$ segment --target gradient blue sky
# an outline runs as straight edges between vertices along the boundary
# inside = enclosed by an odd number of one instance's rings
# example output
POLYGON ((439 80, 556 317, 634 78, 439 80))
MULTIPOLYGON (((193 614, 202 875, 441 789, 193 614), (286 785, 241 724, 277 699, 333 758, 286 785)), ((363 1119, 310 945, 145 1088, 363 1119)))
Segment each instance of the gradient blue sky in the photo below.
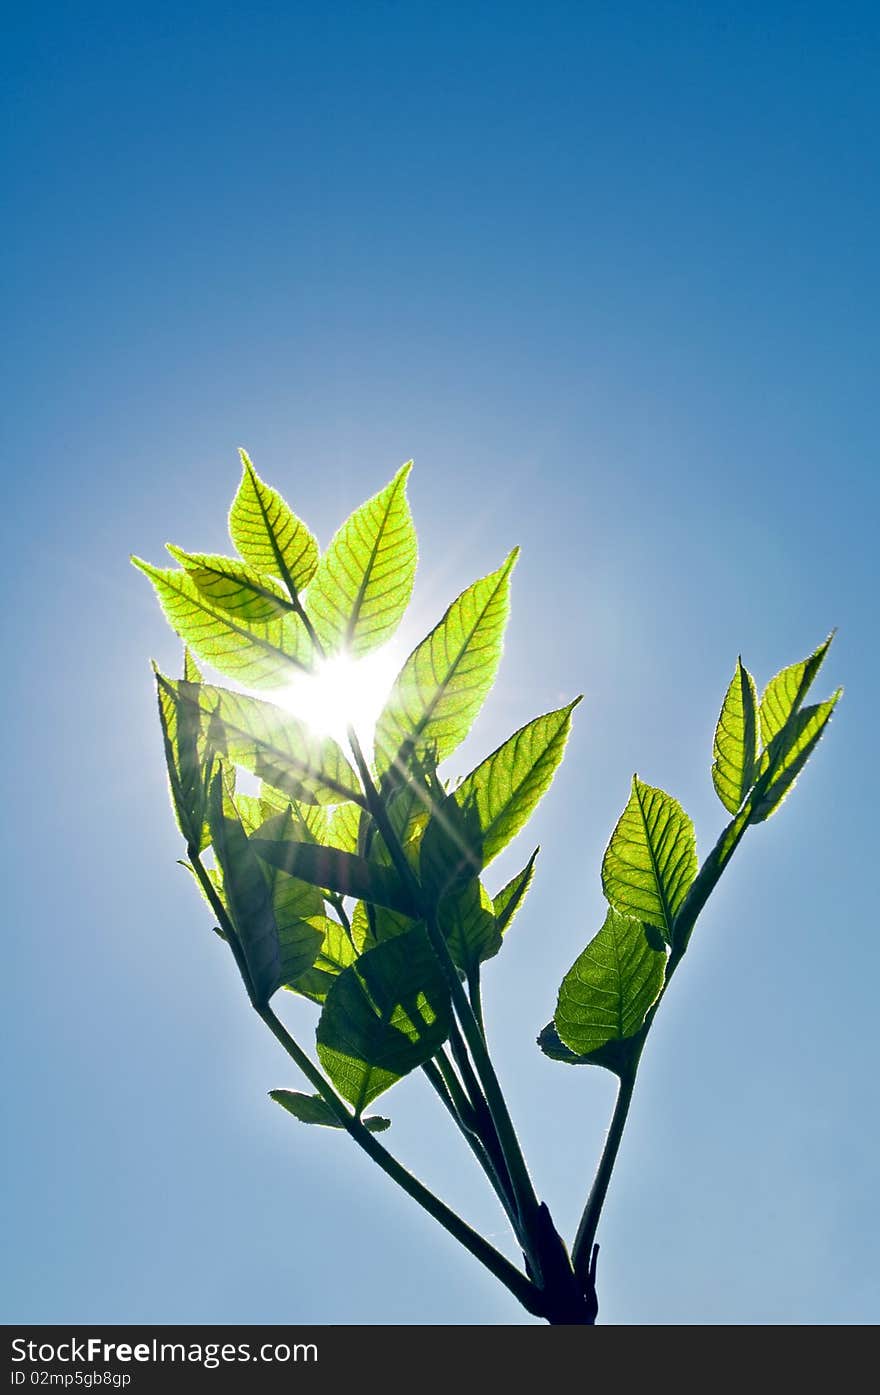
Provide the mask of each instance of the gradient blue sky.
MULTIPOLYGON (((738 651, 762 681, 840 626, 820 689, 848 688, 830 733, 784 810, 748 838, 704 919, 651 1042, 601 1233, 601 1320, 612 1323, 865 1323, 877 1320, 877 929, 874 905, 876 702, 878 22, 877 5, 388 3, 95 4, 23 6, 6 14, 4 336, 4 707, 7 1105, 5 1319, 43 1322, 524 1322, 516 1303, 340 1137, 298 1126, 265 1098, 295 1073, 254 1017, 185 872, 168 804, 147 658, 176 663, 177 645, 128 552, 159 560, 164 540, 221 550, 241 443, 325 542, 342 516, 414 455, 411 494, 423 550, 409 639, 416 640, 460 588, 523 543, 501 683, 449 773, 463 772, 523 720, 583 690, 568 761, 532 827, 544 847, 530 904, 486 978, 488 1025, 541 1192, 573 1231, 613 1098, 611 1076, 550 1064, 534 1048, 562 975, 600 921, 600 857, 635 770, 683 800, 707 852, 723 821, 709 778, 712 726, 738 651)), ((500 1242, 503 1222, 419 1078, 388 1096, 394 1149, 500 1242)), ((291 1000, 288 1019, 308 1038, 310 1009, 291 1000)), ((497 877, 525 860, 526 834, 497 877)))

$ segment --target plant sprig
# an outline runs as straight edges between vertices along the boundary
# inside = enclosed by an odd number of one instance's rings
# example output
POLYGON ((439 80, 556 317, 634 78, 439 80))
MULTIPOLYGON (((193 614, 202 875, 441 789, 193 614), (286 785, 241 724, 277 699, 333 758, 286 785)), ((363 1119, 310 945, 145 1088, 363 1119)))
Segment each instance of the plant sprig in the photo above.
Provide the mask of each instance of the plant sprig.
POLYGON ((759 699, 754 681, 739 659, 722 705, 713 748, 712 780, 731 821, 699 867, 693 825, 675 798, 636 777, 602 862, 606 920, 562 980, 554 1017, 537 1039, 546 1056, 571 1064, 599 1065, 615 1073, 620 1085, 611 1125, 571 1251, 532 1181, 490 1051, 482 1014, 482 969, 500 950, 533 880, 536 851, 518 875, 492 895, 483 881, 486 867, 526 825, 562 762, 577 699, 524 725, 451 791, 437 770, 466 737, 496 679, 517 549, 498 568, 465 589, 404 663, 376 724, 373 754, 365 752, 353 727, 342 744, 253 693, 205 683, 197 659, 249 689, 277 689, 340 654, 357 659, 385 644, 400 623, 412 593, 418 547, 406 492, 411 462, 344 522, 322 556, 314 536, 242 453, 243 476, 230 512, 230 534, 240 556, 223 557, 168 547, 178 568, 159 568, 136 559, 186 648, 182 678, 155 675, 172 803, 192 871, 237 964, 251 1004, 315 1092, 275 1089, 270 1096, 300 1122, 347 1132, 364 1152, 499 1279, 531 1313, 553 1323, 593 1323, 596 1316, 596 1235, 648 1033, 710 893, 749 827, 767 820, 782 804, 827 727, 841 690, 814 706, 803 705, 832 640, 774 676, 759 699), (416 1068, 422 1070, 489 1181, 525 1259, 520 1270, 403 1166, 377 1137, 392 1121, 364 1111, 416 1068), (316 1061, 296 1042, 269 1003, 282 988, 316 1004, 316 1061), (236 789, 239 768, 259 781, 256 796, 236 789))

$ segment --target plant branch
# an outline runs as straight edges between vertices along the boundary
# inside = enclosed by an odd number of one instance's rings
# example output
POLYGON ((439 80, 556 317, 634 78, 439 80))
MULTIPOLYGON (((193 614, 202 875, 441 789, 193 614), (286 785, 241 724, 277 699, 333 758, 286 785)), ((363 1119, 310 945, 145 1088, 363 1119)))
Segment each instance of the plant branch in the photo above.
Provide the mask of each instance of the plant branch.
POLYGON ((407 1170, 366 1128, 359 1119, 352 1115, 342 1099, 295 1040, 268 1004, 261 1004, 256 998, 238 938, 230 918, 206 872, 197 849, 190 846, 188 851, 198 878, 228 940, 255 1011, 328 1106, 341 1125, 374 1162, 503 1283, 530 1312, 540 1316, 535 1286, 500 1253, 407 1170))
MULTIPOLYGON (((422 913, 431 943, 449 987, 454 1009, 459 1020, 498 1136, 526 1237, 534 1237, 538 1232, 540 1207, 511 1118, 483 1037, 433 910, 425 901, 421 886, 411 868, 387 814, 384 803, 374 782, 355 731, 349 727, 349 738, 369 808, 397 871, 422 913)), ((529 1240, 529 1255, 536 1273, 541 1273, 540 1252, 529 1240)))
POLYGON ((593 1247, 600 1217, 618 1152, 632 1097, 636 1077, 638 1057, 625 1075, 621 1077, 616 1103, 598 1167, 577 1232, 572 1252, 572 1264, 576 1276, 585 1284, 590 1281, 593 1247))
POLYGON ((412 1174, 368 1131, 361 1121, 350 1113, 342 1100, 313 1064, 307 1054, 299 1046, 269 1006, 256 1009, 259 1015, 285 1050, 330 1107, 342 1125, 354 1140, 378 1166, 504 1284, 529 1311, 536 1315, 541 1315, 538 1292, 532 1282, 412 1174))
POLYGON ((455 1097, 449 1087, 449 1078, 441 1063, 445 1061, 446 1068, 451 1074, 451 1067, 441 1051, 435 1060, 424 1063, 423 1069, 433 1087, 450 1114, 473 1154, 492 1186, 511 1224, 515 1235, 519 1240, 519 1222, 514 1205, 474 1125, 472 1111, 457 1081, 460 1102, 456 1103, 455 1097))

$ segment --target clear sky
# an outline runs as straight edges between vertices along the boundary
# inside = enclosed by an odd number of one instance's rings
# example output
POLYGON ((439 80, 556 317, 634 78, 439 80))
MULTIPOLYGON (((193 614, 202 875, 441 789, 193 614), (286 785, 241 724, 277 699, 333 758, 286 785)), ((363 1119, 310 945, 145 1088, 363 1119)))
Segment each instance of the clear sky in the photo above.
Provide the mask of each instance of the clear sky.
MULTIPOLYGON (((635 771, 683 800, 705 854, 723 823, 709 777, 712 727, 738 651, 761 681, 841 627, 818 687, 848 689, 830 731, 786 807, 748 837, 703 920, 650 1043, 600 1235, 601 1320, 612 1323, 865 1323, 877 1320, 877 929, 874 903, 876 704, 878 17, 876 5, 632 3, 168 3, 16 6, 5 18, 4 449, 5 1010, 7 1119, 4 1319, 40 1321, 463 1323, 527 1321, 513 1300, 340 1136, 298 1125, 265 1097, 296 1074, 254 1016, 185 871, 167 799, 148 658, 176 665, 178 648, 129 552, 160 561, 164 541, 222 551, 240 444, 326 543, 341 517, 415 456, 410 492, 423 550, 413 612, 400 642, 418 640, 456 592, 522 543, 505 659, 496 691, 449 773, 463 773, 521 722, 583 690, 568 757, 556 785, 496 878, 544 846, 529 903, 485 977, 488 1025, 540 1191, 571 1234, 613 1101, 612 1077, 549 1063, 534 1047, 563 973, 601 921, 600 858, 635 771)), ((420 1076, 386 1096, 394 1150, 501 1243, 503 1221, 420 1076)), ((286 994, 289 1020, 308 1041, 312 1011, 286 994)))

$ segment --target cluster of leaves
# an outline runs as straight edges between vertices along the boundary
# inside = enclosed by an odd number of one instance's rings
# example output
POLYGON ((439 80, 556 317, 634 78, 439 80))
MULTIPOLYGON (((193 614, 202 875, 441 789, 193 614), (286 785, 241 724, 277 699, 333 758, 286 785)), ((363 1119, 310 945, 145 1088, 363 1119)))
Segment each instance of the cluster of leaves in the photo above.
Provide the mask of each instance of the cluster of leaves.
MULTIPOLYGON (((323 1070, 357 1116, 402 1076, 434 1059, 452 1030, 451 985, 436 952, 439 933, 461 981, 477 994, 481 964, 497 954, 532 880, 536 855, 494 896, 484 886, 483 871, 525 824, 553 778, 565 748, 575 701, 526 724, 451 790, 436 771, 465 738, 494 682, 501 654, 515 550, 499 568, 465 589, 403 664, 377 723, 371 760, 350 733, 351 753, 272 702, 203 681, 197 659, 249 689, 279 688, 334 655, 362 656, 389 640, 410 601, 418 548, 406 495, 409 464, 344 523, 321 556, 315 538, 242 454, 243 476, 228 519, 237 558, 169 549, 178 567, 163 569, 133 558, 152 583, 166 617, 186 646, 183 677, 156 676, 171 797, 191 868, 230 941, 251 999, 258 1009, 283 988, 318 1004, 317 1051, 323 1070), (256 795, 236 790, 238 768, 260 780, 256 795)), ((340 1120, 322 1097, 277 1090, 273 1097, 304 1122, 339 1126, 340 1120)), ((387 1119, 364 1120, 373 1131, 387 1126, 387 1119)))
POLYGON ((754 679, 739 658, 719 715, 714 739, 712 777, 717 795, 732 819, 699 870, 692 821, 672 796, 633 777, 629 800, 612 834, 602 862, 602 888, 609 907, 603 925, 562 980, 554 1020, 542 1031, 538 1042, 548 1056, 573 1064, 600 1064, 624 1078, 634 1075, 647 1033, 668 982, 686 950, 696 919, 747 828, 768 819, 784 801, 824 732, 841 693, 840 688, 827 700, 807 707, 803 704, 831 643, 830 635, 809 657, 782 670, 768 683, 759 702, 754 679))

